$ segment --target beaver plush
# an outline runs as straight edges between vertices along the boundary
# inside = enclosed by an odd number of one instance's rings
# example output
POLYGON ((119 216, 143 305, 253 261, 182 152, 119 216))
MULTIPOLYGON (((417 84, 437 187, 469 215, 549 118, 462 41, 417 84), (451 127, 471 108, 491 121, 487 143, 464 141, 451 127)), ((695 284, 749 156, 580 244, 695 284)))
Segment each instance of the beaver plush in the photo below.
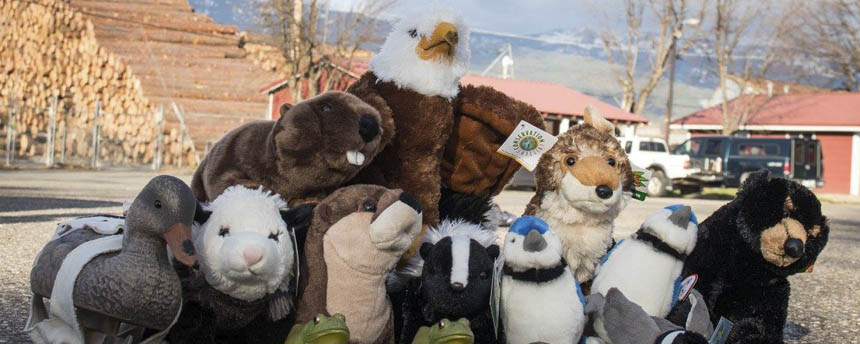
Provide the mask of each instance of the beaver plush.
POLYGON ((229 186, 239 184, 252 188, 262 187, 277 193, 291 205, 302 199, 318 200, 351 178, 374 158, 393 133, 393 119, 380 117, 379 112, 355 96, 346 93, 331 91, 292 106, 286 105, 281 108, 281 117, 276 121, 261 121, 245 124, 226 134, 211 150, 195 171, 192 182, 192 189, 197 199, 202 202, 213 200, 229 186))

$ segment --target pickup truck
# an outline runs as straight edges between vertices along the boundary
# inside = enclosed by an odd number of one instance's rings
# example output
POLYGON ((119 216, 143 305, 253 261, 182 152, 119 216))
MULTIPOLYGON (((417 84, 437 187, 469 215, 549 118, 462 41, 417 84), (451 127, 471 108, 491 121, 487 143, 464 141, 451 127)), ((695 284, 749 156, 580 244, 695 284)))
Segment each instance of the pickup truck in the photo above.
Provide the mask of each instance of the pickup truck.
POLYGON ((690 157, 682 154, 678 155, 670 154, 668 147, 664 140, 658 138, 640 137, 619 137, 618 139, 633 164, 640 167, 652 171, 652 176, 648 183, 648 194, 653 197, 662 196, 676 188, 680 188, 684 191, 682 186, 685 178, 697 171, 691 168, 690 157))
POLYGON ((673 154, 686 155, 690 157, 691 167, 698 170, 686 178, 686 182, 702 186, 711 185, 736 187, 743 183, 751 173, 763 169, 769 169, 774 176, 784 177, 795 180, 810 188, 823 186, 822 175, 823 171, 821 146, 818 140, 807 138, 754 138, 731 136, 709 136, 690 139, 675 148, 673 154))

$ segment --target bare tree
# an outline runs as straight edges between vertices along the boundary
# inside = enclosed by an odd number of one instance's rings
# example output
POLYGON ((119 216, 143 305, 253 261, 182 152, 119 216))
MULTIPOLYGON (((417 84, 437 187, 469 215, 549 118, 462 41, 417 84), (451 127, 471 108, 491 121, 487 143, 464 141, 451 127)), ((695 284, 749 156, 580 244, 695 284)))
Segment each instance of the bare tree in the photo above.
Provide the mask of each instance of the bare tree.
POLYGON ((860 91, 860 0, 830 0, 828 1, 811 1, 803 2, 803 6, 799 6, 798 16, 793 21, 796 25, 788 37, 785 44, 793 47, 807 58, 804 67, 807 74, 830 77, 836 80, 835 87, 853 91, 860 91))
POLYGON ((729 106, 731 100, 726 90, 732 76, 729 74, 735 72, 740 80, 738 84, 743 95, 745 86, 757 79, 765 79, 775 66, 782 66, 782 73, 790 73, 789 67, 798 56, 795 48, 785 44, 786 40, 794 31, 796 26, 792 22, 798 15, 802 3, 797 1, 786 1, 774 6, 767 0, 753 2, 738 0, 713 0, 712 22, 709 31, 713 39, 712 54, 715 58, 716 72, 719 81, 718 88, 721 100, 720 104, 722 116, 721 121, 723 134, 728 135, 734 133, 745 125, 770 104, 772 94, 753 97, 742 97, 729 106))
POLYGON ((639 114, 643 112, 649 97, 669 66, 670 56, 677 51, 682 52, 690 46, 684 45, 676 51, 676 45, 684 29, 684 21, 689 10, 687 0, 624 0, 624 9, 625 27, 624 35, 621 39, 613 32, 607 31, 602 33, 601 37, 610 65, 622 67, 616 77, 621 88, 620 107, 628 111, 639 114), (650 66, 646 80, 641 87, 637 90, 637 67, 641 55, 640 47, 653 47, 653 55, 649 54, 650 58, 650 66), (646 34, 642 32, 643 24, 645 20, 655 20, 659 30, 653 37, 645 38, 646 34))
POLYGON ((261 0, 259 16, 261 26, 277 46, 285 60, 279 69, 287 75, 287 86, 295 103, 330 89, 344 77, 357 78, 349 69, 362 45, 381 41, 381 37, 376 29, 378 15, 393 4, 395 0, 366 0, 354 2, 352 9, 347 13, 330 14, 328 1, 312 0, 306 3, 301 0, 261 0))

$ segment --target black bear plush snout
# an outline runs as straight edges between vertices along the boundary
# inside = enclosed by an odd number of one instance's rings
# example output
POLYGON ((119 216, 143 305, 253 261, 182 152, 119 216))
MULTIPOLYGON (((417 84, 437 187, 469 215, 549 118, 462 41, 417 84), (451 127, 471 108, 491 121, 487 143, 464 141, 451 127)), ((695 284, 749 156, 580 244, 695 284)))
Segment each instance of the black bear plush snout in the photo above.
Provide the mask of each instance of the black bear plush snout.
POLYGON ((787 256, 794 258, 800 258, 804 251, 804 244, 800 239, 789 238, 784 244, 784 249, 787 256))
POLYGON ((380 130, 378 122, 373 116, 369 115, 365 115, 360 118, 359 123, 359 134, 364 142, 370 142, 378 135, 380 130))
POLYGON ((601 185, 596 188, 596 195, 602 199, 607 199, 611 197, 613 193, 612 189, 610 188, 606 185, 601 185))

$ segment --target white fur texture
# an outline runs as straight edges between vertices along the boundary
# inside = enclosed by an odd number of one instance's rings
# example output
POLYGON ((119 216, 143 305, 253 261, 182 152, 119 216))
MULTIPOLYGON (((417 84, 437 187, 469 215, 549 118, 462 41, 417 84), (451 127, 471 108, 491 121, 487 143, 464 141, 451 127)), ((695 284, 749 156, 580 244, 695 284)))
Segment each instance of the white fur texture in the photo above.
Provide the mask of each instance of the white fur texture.
POLYGON ((468 285, 470 249, 471 241, 469 237, 462 235, 451 236, 452 242, 451 250, 452 254, 452 266, 450 276, 450 283, 461 283, 464 287, 468 285))
POLYGON ((495 243, 497 237, 494 231, 487 230, 479 224, 470 223, 459 219, 451 220, 442 220, 435 228, 429 228, 427 232, 423 238, 423 242, 428 242, 434 244, 445 237, 457 235, 463 235, 475 240, 483 246, 487 247, 495 243))
MULTIPOLYGON (((614 230, 614 220, 626 206, 629 200, 619 192, 613 192, 614 203, 609 206, 603 205, 596 205, 590 206, 591 211, 586 210, 589 196, 564 195, 562 190, 546 193, 541 203, 541 208, 537 210, 536 215, 545 221, 562 240, 565 251, 564 256, 578 281, 587 281, 593 278, 596 267, 600 259, 605 253, 612 241, 612 234, 614 230), (598 207, 606 209, 603 213, 591 212, 598 207), (569 196, 573 201, 568 200, 569 196)), ((568 174, 565 178, 569 177, 574 180, 567 183, 573 187, 582 184, 568 174)), ((594 187, 587 190, 580 190, 586 193, 594 193, 594 187)))
POLYGON ((459 15, 450 9, 437 4, 423 4, 406 12, 396 23, 383 44, 380 51, 371 61, 371 69, 379 80, 394 82, 398 87, 410 89, 427 96, 441 96, 452 100, 459 93, 459 80, 468 70, 470 58, 469 39, 470 34, 468 27, 459 15), (430 36, 438 23, 447 22, 454 24, 458 30, 459 42, 455 48, 455 53, 452 61, 424 61, 416 54, 415 48, 422 36, 430 36), (408 32, 414 28, 419 35, 414 38, 408 32))
POLYGON ((669 208, 658 211, 646 218, 641 227, 644 231, 654 235, 662 241, 674 249, 685 254, 690 254, 695 247, 697 240, 698 227, 693 222, 689 222, 685 228, 678 227, 669 221, 668 219, 672 212, 669 208))
MULTIPOLYGON (((516 280, 508 275, 502 277, 501 298, 501 314, 508 343, 532 343, 536 342, 553 343, 573 343, 580 338, 585 324, 585 318, 583 306, 577 294, 577 282, 570 270, 566 269, 561 276, 551 281, 537 284, 537 283, 516 280)), ((562 245, 560 240, 551 230, 543 234, 548 246, 539 252, 526 252, 522 246, 524 236, 511 232, 505 237, 504 254, 505 264, 511 266, 515 270, 533 268, 549 268, 558 264, 562 256, 562 245)))
POLYGON ((278 195, 259 189, 249 189, 242 186, 230 186, 207 207, 213 212, 205 224, 199 227, 195 226, 193 236, 201 267, 207 281, 214 288, 237 299, 252 301, 274 292, 282 284, 287 285, 292 275, 295 262, 295 255, 292 239, 286 224, 281 218, 279 210, 288 207, 278 195), (249 248, 262 250, 262 259, 249 267, 243 256, 243 252, 249 248), (224 236, 218 235, 222 228, 229 228, 229 233, 224 236), (268 238, 272 234, 276 234, 278 241, 268 238))
POLYGON ((547 247, 540 251, 536 252, 528 252, 523 249, 523 245, 525 237, 514 232, 508 232, 505 238, 505 242, 503 251, 504 255, 505 264, 511 267, 516 271, 523 271, 531 268, 544 269, 556 266, 560 261, 563 254, 563 247, 560 239, 551 229, 543 234, 543 238, 547 243, 547 247))
MULTIPOLYGON (((592 293, 600 293, 606 295, 610 288, 616 287, 631 301, 639 305, 651 316, 664 317, 668 315, 675 300, 673 300, 676 284, 681 274, 684 262, 657 250, 650 244, 631 237, 620 242, 602 265, 598 269, 592 287, 592 293)), ((662 209, 647 217, 642 226, 645 231, 653 234, 677 250, 689 253, 695 246, 697 226, 691 222, 684 228, 677 227, 667 219, 673 213, 667 209, 662 209)), ((605 341, 609 341, 601 320, 597 318, 594 325, 595 330, 605 341)))

